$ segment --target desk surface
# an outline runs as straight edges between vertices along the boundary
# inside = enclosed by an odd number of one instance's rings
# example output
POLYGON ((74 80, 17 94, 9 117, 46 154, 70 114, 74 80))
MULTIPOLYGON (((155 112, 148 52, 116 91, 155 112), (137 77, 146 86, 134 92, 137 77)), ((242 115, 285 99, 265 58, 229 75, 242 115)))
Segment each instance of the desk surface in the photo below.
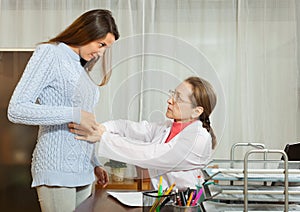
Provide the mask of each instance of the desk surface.
POLYGON ((101 211, 120 212, 126 211, 135 212, 141 212, 143 211, 142 207, 130 207, 123 204, 119 202, 119 201, 107 194, 106 189, 96 189, 94 194, 82 203, 76 208, 75 212, 97 212, 101 211))
MULTIPOLYGON (((128 211, 131 212, 142 212, 144 208, 140 207, 130 207, 123 204, 108 194, 106 189, 96 189, 94 194, 82 203, 76 208, 75 212, 97 212, 101 211, 118 212, 128 211)), ((174 210, 170 207, 170 206, 166 206, 160 211, 165 212, 169 212, 174 210)))
MULTIPOLYGON (((103 189, 96 189, 95 193, 81 204, 78 207, 74 212, 99 212, 103 211, 116 212, 123 212, 127 211, 132 212, 142 212, 144 208, 140 207, 131 207, 124 205, 117 200, 107 194, 107 190, 103 189)), ((228 204, 208 201, 204 203, 206 211, 210 211, 219 212, 226 210, 227 211, 243 211, 243 205, 237 204, 228 204)), ((279 211, 283 211, 283 204, 254 204, 249 206, 249 210, 279 211)), ((290 210, 296 211, 300 211, 300 205, 291 204, 289 207, 290 210)), ((166 207, 163 211, 166 212, 173 211, 171 208, 166 207)))

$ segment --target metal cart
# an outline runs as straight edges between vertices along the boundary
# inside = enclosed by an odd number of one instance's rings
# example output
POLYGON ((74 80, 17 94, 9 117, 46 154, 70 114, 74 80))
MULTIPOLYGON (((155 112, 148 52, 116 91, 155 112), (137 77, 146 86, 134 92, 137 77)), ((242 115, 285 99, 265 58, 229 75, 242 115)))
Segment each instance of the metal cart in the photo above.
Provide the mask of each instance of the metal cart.
POLYGON ((248 204, 271 203, 284 205, 284 211, 288 212, 289 204, 300 204, 300 186, 295 185, 291 186, 292 183, 300 185, 300 161, 288 161, 288 158, 286 154, 283 150, 272 150, 266 149, 263 145, 255 143, 240 143, 233 145, 230 160, 214 160, 210 163, 202 170, 205 182, 203 184, 206 200, 219 201, 230 201, 230 203, 242 203, 244 206, 244 211, 248 211, 248 204), (234 149, 238 146, 250 146, 256 148, 253 150, 249 150, 245 155, 243 160, 234 160, 234 149), (283 160, 268 160, 267 157, 270 154, 277 154, 281 156, 283 160), (250 156, 254 154, 263 154, 263 159, 249 160, 250 156), (214 185, 209 184, 210 181, 217 181, 218 183, 214 185))

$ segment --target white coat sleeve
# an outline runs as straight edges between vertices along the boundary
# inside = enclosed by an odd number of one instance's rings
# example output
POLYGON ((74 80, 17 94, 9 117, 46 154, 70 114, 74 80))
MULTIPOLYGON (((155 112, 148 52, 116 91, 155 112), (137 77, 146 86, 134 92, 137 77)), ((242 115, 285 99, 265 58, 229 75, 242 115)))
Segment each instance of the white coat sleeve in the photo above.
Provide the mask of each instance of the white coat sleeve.
POLYGON ((98 152, 99 156, 121 161, 139 166, 144 168, 165 170, 170 171, 181 171, 201 168, 209 161, 211 154, 211 136, 197 123, 187 127, 170 141, 169 143, 158 142, 146 144, 141 143, 138 141, 107 132, 103 134, 102 138, 99 145, 98 152))
POLYGON ((124 137, 138 141, 142 143, 146 143, 153 142, 153 137, 157 134, 159 134, 163 132, 170 123, 167 122, 162 124, 152 123, 146 121, 136 122, 128 120, 112 120, 114 121, 109 121, 102 124, 105 126, 107 132, 109 132, 113 134, 117 134, 123 137, 124 137))

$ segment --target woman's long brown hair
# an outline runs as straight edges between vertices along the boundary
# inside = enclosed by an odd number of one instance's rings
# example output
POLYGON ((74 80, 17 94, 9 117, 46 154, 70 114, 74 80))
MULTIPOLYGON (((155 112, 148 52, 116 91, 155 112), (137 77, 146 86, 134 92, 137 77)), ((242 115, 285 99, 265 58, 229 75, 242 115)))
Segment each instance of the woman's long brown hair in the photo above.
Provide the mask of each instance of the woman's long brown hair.
MULTIPOLYGON (((57 43, 62 42, 73 47, 77 47, 85 45, 93 41, 100 39, 104 39, 108 33, 112 33, 115 37, 116 41, 119 37, 119 33, 114 18, 109 10, 97 9, 86 12, 79 17, 69 26, 63 31, 55 37, 44 43, 57 43)), ((111 74, 111 67, 106 67, 107 59, 109 60, 112 58, 106 58, 107 56, 104 52, 102 60, 102 73, 103 77, 102 81, 99 85, 101 86, 107 84, 110 78, 111 74)), ((96 63, 97 59, 95 59, 86 63, 85 68, 87 72, 90 72, 96 63)), ((107 57, 111 57, 109 53, 107 57)))

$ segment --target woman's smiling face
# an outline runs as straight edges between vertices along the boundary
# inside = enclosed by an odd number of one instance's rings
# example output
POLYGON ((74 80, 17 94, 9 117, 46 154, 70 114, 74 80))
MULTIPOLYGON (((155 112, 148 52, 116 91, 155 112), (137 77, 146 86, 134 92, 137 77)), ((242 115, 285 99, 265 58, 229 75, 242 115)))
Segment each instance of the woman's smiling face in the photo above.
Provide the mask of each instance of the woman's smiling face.
POLYGON ((76 53, 80 55, 80 57, 87 61, 89 61, 94 58, 100 56, 102 56, 107 48, 111 47, 115 40, 115 36, 111 33, 108 33, 105 38, 99 39, 91 42, 83 46, 76 48, 73 47, 73 49, 76 53))

